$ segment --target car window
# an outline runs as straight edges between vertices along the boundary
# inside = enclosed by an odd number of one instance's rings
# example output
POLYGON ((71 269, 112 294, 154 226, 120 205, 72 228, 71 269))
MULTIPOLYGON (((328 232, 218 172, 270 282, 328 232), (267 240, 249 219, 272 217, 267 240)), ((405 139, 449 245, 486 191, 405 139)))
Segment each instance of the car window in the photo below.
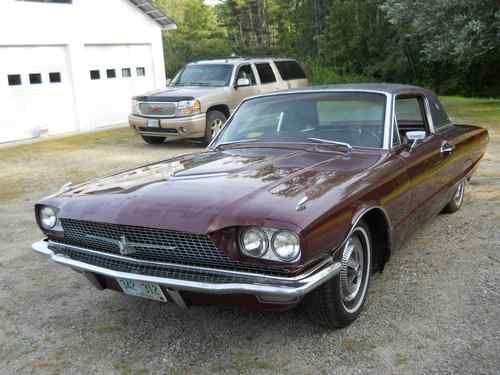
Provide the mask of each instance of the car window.
POLYGON ((252 86, 256 84, 256 81, 251 65, 244 65, 239 68, 239 69, 237 77, 237 81, 239 79, 245 78, 250 80, 252 86))
POLYGON ((274 61, 283 80, 305 79, 306 76, 302 68, 296 61, 291 60, 289 61, 274 61))
POLYGON ((191 64, 186 66, 183 70, 176 75, 171 85, 174 86, 205 86, 220 87, 229 85, 233 70, 233 66, 228 64, 191 64))
POLYGON ((242 141, 250 139, 266 142, 290 142, 294 143, 317 142, 317 139, 349 143, 353 146, 372 147, 378 148, 382 147, 385 116, 386 97, 380 94, 364 93, 300 93, 258 98, 244 102, 235 113, 231 121, 227 124, 219 141, 221 143, 242 141))
POLYGON ((430 135, 425 115, 423 97, 405 97, 401 98, 397 97, 395 104, 395 114, 400 137, 402 140, 406 140, 405 134, 409 131, 424 131, 430 135))
POLYGON ((259 63, 261 64, 256 64, 256 67, 262 84, 264 84, 276 82, 276 78, 274 73, 269 63, 259 63))

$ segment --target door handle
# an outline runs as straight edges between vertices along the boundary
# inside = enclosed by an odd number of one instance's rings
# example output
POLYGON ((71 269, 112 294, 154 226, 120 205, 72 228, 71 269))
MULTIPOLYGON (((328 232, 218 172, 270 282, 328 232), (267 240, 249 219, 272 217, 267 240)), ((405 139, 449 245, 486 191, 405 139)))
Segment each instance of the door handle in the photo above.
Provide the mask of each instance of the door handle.
POLYGON ((443 143, 440 150, 442 154, 450 154, 455 150, 455 146, 447 142, 443 143))

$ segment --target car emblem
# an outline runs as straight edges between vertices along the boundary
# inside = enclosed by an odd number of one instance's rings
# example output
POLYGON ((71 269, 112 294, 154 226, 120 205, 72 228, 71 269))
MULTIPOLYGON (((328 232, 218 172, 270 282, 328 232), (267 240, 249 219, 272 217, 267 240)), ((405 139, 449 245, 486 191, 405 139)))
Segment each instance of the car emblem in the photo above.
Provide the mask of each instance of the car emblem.
POLYGON ((121 255, 130 255, 136 252, 136 250, 133 245, 129 242, 125 236, 121 236, 120 239, 121 240, 117 242, 119 249, 121 255))
POLYGON ((154 113, 158 113, 161 112, 162 108, 159 106, 154 106, 150 107, 150 112, 154 113))

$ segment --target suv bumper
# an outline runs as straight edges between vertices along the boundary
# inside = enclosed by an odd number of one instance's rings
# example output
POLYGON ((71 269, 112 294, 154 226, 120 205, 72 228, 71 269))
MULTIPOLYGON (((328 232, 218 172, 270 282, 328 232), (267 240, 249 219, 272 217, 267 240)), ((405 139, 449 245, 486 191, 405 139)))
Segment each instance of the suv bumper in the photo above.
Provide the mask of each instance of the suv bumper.
MULTIPOLYGON (((165 264, 165 268, 171 271, 178 271, 178 275, 182 275, 182 270, 186 272, 199 272, 202 277, 198 280, 192 278, 186 279, 179 277, 160 277, 119 271, 73 259, 69 256, 57 253, 56 247, 71 249, 77 252, 97 253, 90 250, 68 245, 59 244, 45 240, 41 240, 32 245, 32 249, 36 252, 47 256, 56 263, 67 266, 77 271, 93 275, 100 275, 112 278, 126 279, 153 283, 161 286, 171 291, 184 291, 213 294, 247 294, 256 296, 258 300, 268 303, 293 303, 339 273, 341 266, 340 262, 336 262, 330 257, 319 264, 299 275, 291 277, 282 277, 235 271, 231 271, 198 267, 169 264, 165 264)), ((102 286, 96 285, 94 276, 91 280, 95 286, 102 290, 102 286)))
POLYGON ((147 122, 149 118, 136 115, 129 115, 129 124, 139 135, 158 137, 164 137, 168 140, 172 140, 192 138, 202 138, 205 136, 206 122, 206 114, 200 114, 192 117, 176 118, 151 118, 149 119, 159 120, 160 124, 160 128, 147 128, 147 122))

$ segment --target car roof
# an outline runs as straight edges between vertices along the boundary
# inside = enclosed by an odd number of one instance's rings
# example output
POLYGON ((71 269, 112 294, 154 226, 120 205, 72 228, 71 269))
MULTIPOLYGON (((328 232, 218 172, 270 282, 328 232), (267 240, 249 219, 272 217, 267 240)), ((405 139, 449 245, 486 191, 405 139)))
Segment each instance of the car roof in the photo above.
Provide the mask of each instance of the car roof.
MULTIPOLYGON (((391 94, 415 93, 428 94, 429 91, 421 87, 412 85, 391 83, 358 83, 354 84, 337 84, 333 85, 311 86, 292 90, 295 92, 325 91, 331 90, 340 91, 344 90, 349 91, 366 91, 381 92, 391 94)), ((282 94, 288 91, 280 91, 282 94)))
POLYGON ((279 57, 281 58, 265 57, 260 58, 258 57, 241 57, 231 57, 215 59, 194 61, 187 65, 196 64, 223 64, 238 65, 242 63, 257 63, 262 62, 283 61, 297 61, 290 58, 285 58, 279 57))

